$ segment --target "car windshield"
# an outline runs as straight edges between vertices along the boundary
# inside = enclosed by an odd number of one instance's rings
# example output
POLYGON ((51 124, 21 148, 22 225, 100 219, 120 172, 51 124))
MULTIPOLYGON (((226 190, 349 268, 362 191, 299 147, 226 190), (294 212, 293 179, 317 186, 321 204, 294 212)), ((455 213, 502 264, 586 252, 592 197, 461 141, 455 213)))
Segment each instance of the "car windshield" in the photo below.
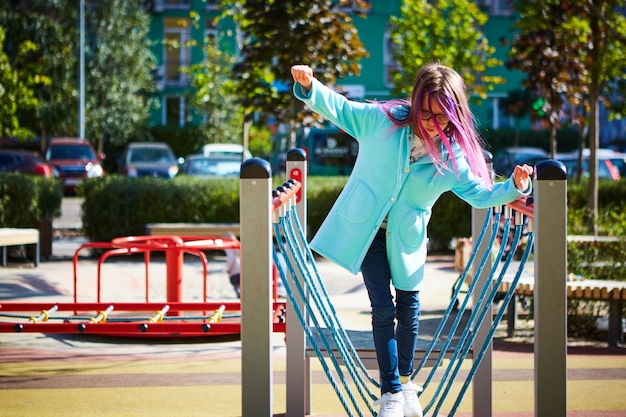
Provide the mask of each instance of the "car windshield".
POLYGON ((93 151, 89 146, 73 145, 52 145, 48 152, 48 159, 95 159, 95 155, 93 151))
POLYGON ((128 160, 132 163, 168 163, 175 164, 175 160, 173 156, 167 149, 161 148, 138 148, 130 150, 128 160))
POLYGON ((189 175, 208 176, 235 176, 240 173, 241 159, 237 157, 231 157, 229 158, 195 158, 190 160, 187 172, 189 175))

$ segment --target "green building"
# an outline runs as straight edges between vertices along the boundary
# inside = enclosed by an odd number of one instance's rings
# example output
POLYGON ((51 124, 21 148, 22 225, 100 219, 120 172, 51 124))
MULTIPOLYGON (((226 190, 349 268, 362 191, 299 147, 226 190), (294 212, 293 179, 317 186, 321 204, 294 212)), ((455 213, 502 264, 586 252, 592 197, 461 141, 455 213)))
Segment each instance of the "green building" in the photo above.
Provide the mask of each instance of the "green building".
MULTIPOLYGON (((236 51, 236 31, 232 22, 221 21, 216 27, 213 19, 220 12, 217 0, 144 0, 144 6, 152 15, 150 35, 154 41, 153 52, 159 63, 156 77, 160 107, 151 117, 151 125, 194 123, 194 118, 183 94, 190 88, 190 79, 186 74, 179 72, 180 68, 202 60, 202 51, 198 48, 183 47, 179 48, 169 48, 163 44, 163 40, 182 44, 191 39, 202 44, 205 39, 218 39, 236 51), (194 22, 190 16, 197 16, 194 22)), ((370 0, 371 8, 365 11, 365 18, 355 16, 354 21, 360 37, 370 56, 361 61, 362 71, 360 76, 347 78, 338 82, 352 98, 385 100, 391 98, 390 74, 397 66, 391 56, 391 39, 388 33, 389 16, 399 14, 402 0, 370 0)), ((483 10, 489 14, 489 19, 483 30, 491 45, 495 47, 497 58, 504 62, 508 50, 507 41, 512 37, 511 27, 515 19, 511 2, 507 0, 478 0, 483 10)), ((498 128, 512 126, 512 121, 501 112, 498 102, 511 91, 519 88, 523 73, 509 71, 503 66, 492 72, 507 79, 506 84, 498 85, 481 104, 475 106, 473 110, 483 127, 498 128)), ((353 12, 363 12, 352 5, 346 9, 353 12)))

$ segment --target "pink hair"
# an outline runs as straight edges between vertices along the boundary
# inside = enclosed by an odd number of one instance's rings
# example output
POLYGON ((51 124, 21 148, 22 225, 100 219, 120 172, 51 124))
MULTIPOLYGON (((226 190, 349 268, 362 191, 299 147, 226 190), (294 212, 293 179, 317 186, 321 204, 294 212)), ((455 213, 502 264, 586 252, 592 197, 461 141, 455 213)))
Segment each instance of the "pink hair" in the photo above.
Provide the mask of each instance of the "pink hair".
MULTIPOLYGON (((423 102, 429 103, 429 108, 424 110, 434 113, 430 105, 432 99, 436 100, 449 121, 443 129, 436 123, 442 143, 447 150, 449 155, 453 155, 452 142, 457 143, 466 156, 468 163, 473 174, 482 181, 490 190, 493 184, 490 171, 485 160, 484 151, 484 144, 475 127, 475 119, 469 108, 464 81, 456 71, 440 64, 432 63, 421 68, 416 77, 410 101, 397 99, 379 103, 380 107, 397 128, 412 126, 416 135, 422 139, 425 147, 440 172, 448 168, 447 161, 442 160, 437 144, 424 129, 421 118, 421 106, 423 102)), ((454 171, 458 175, 455 158, 452 158, 454 171)))

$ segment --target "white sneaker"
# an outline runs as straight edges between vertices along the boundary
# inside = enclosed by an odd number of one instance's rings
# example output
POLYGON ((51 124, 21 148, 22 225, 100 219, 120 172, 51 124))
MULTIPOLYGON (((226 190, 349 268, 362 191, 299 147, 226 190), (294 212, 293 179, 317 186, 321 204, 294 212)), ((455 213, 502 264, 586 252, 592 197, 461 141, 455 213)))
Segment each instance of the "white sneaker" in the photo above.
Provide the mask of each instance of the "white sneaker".
POLYGON ((406 384, 402 384, 402 392, 404 399, 403 413, 404 417, 423 417, 423 413, 421 405, 418 398, 417 394, 423 390, 423 388, 411 382, 407 382, 406 384))
POLYGON ((404 406, 404 398, 403 394, 399 392, 394 394, 390 393, 386 393, 379 399, 373 405, 380 405, 380 409, 376 417, 404 417, 403 404, 404 406))

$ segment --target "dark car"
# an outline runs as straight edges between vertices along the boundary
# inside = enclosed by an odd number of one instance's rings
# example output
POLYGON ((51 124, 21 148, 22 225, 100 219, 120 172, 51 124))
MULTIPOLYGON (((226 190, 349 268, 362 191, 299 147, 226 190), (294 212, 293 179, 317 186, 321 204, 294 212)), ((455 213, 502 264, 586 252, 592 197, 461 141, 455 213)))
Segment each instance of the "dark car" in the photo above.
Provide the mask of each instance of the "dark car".
POLYGON ((239 178, 242 161, 240 155, 228 156, 216 156, 212 157, 199 154, 195 155, 190 155, 186 158, 181 170, 181 174, 202 178, 239 178))
POLYGON ((101 178, 105 175, 102 166, 102 161, 105 157, 104 154, 98 155, 90 142, 84 139, 76 138, 52 138, 49 143, 46 152, 45 159, 58 170, 66 191, 73 191, 76 185, 84 179, 93 178, 101 178))
POLYGON ((39 175, 45 177, 58 177, 59 173, 57 169, 47 163, 40 157, 38 153, 30 151, 14 150, 0 150, 0 171, 9 171, 27 174, 39 175))
POLYGON ((169 145, 163 142, 134 142, 127 145, 122 155, 119 165, 119 172, 130 177, 141 177, 145 176, 161 178, 174 178, 177 174, 179 170, 179 163, 169 145))

